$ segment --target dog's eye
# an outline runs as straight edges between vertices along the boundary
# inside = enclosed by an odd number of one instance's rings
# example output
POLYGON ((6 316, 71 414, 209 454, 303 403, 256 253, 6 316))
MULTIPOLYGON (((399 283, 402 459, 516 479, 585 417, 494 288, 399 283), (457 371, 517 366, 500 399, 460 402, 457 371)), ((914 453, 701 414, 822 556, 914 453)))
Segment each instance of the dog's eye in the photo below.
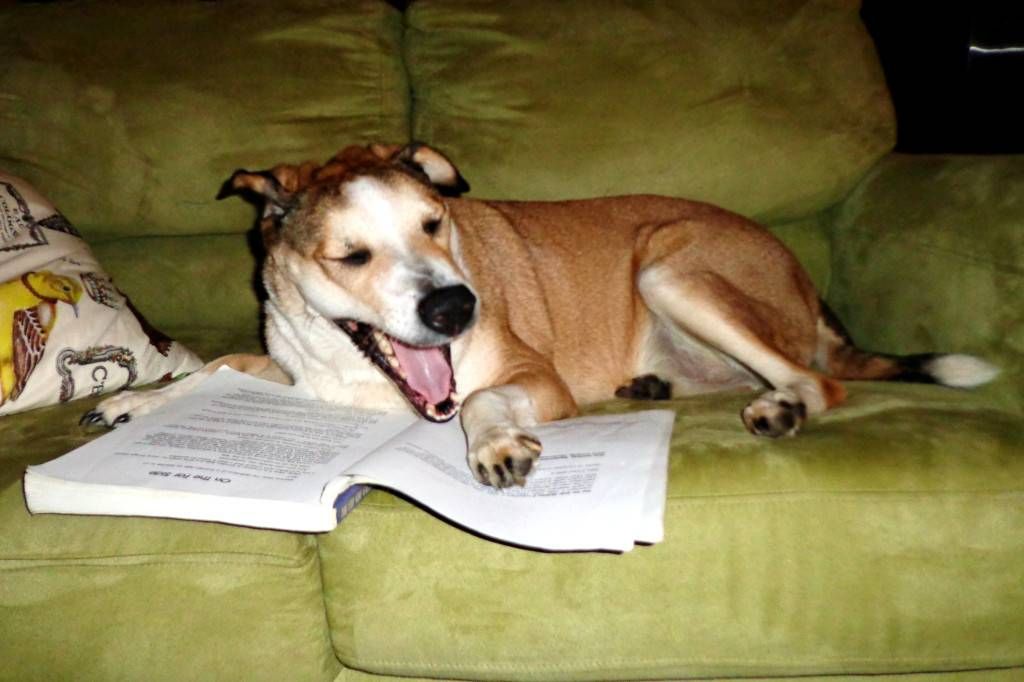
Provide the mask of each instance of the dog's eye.
POLYGON ((353 252, 346 256, 339 259, 341 263, 350 266, 362 266, 369 262, 371 258, 370 250, 362 249, 353 252))
POLYGON ((434 236, 439 230, 441 226, 441 221, 438 219, 433 219, 423 222, 423 229, 426 234, 430 236, 434 236))

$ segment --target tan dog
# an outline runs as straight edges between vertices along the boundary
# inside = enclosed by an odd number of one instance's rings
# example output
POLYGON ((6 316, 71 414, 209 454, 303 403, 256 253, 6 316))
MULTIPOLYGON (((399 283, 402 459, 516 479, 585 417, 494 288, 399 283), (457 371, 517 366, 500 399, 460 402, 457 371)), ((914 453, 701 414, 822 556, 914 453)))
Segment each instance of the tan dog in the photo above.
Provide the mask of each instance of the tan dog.
POLYGON ((459 410, 469 446, 469 466, 480 482, 499 487, 524 483, 542 448, 528 430, 536 423, 575 415, 578 405, 613 397, 660 398, 742 387, 769 389, 743 409, 742 421, 753 434, 773 437, 796 434, 807 417, 842 403, 846 392, 837 379, 889 379, 973 386, 991 379, 997 370, 981 360, 963 355, 882 356, 859 351, 823 305, 808 277, 791 253, 772 235, 747 219, 707 204, 655 196, 633 196, 552 203, 479 201, 446 198, 440 191, 467 188, 449 159, 426 145, 349 147, 323 165, 281 166, 262 172, 237 171, 221 194, 246 194, 264 206, 261 228, 267 254, 262 276, 268 293, 265 335, 270 357, 241 355, 220 358, 190 377, 159 391, 122 393, 103 402, 83 420, 114 425, 185 392, 221 365, 301 386, 326 401, 391 408, 412 406, 427 419, 447 420, 459 410))

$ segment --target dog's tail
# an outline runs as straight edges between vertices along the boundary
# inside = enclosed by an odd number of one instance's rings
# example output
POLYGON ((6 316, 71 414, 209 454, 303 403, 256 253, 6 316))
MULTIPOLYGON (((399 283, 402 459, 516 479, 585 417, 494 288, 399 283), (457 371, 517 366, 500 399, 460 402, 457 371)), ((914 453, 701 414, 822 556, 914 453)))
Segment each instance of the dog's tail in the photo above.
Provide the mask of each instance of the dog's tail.
POLYGON ((818 325, 818 345, 815 363, 828 375, 838 379, 861 380, 878 380, 921 383, 931 383, 960 388, 973 388, 987 383, 999 375, 1000 369, 984 360, 973 355, 930 353, 903 355, 894 355, 874 353, 858 348, 834 313, 822 302, 818 325))

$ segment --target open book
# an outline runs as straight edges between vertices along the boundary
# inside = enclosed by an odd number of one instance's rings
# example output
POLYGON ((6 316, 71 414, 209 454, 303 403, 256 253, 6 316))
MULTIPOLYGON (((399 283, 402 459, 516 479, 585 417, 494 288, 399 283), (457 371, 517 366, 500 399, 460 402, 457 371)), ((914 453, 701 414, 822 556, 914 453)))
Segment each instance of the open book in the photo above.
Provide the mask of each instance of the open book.
POLYGON ((186 396, 126 424, 53 461, 28 468, 24 481, 26 503, 31 512, 150 516, 203 520, 274 529, 317 532, 331 530, 371 485, 393 489, 473 532, 512 544, 551 550, 630 550, 635 542, 652 543, 662 540, 668 451, 674 413, 662 410, 579 418, 540 425, 533 430, 545 448, 525 487, 499 490, 477 483, 467 467, 465 438, 457 419, 444 424, 431 423, 410 414, 343 407, 311 399, 295 387, 276 384, 223 368, 186 396))

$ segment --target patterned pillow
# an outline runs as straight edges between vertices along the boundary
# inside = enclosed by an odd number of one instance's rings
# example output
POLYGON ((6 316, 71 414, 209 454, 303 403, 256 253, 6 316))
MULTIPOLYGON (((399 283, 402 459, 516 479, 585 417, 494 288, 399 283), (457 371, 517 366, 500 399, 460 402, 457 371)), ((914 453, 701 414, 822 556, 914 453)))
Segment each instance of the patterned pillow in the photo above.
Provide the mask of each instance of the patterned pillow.
POLYGON ((24 180, 0 172, 0 415, 174 377, 202 366, 199 357, 148 325, 100 266, 79 233, 49 202, 24 180))

